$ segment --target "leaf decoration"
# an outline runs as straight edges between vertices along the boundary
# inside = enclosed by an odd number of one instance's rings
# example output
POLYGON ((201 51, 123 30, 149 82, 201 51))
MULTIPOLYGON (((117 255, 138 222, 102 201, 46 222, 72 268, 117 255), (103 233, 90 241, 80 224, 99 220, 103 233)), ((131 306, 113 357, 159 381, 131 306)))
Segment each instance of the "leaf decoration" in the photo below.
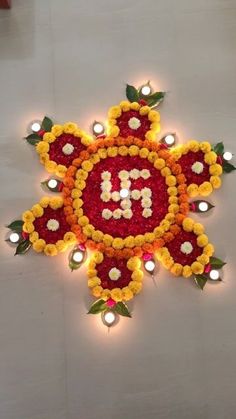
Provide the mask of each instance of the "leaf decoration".
POLYGON ((236 170, 236 167, 230 163, 226 161, 224 161, 223 164, 223 172, 228 173, 233 172, 231 171, 236 170))
POLYGON ((213 151, 218 155, 222 155, 224 152, 224 146, 223 142, 221 142, 217 143, 213 148, 213 151))
POLYGON ((22 220, 16 220, 12 222, 8 225, 7 224, 7 228, 8 228, 13 231, 17 232, 21 232, 22 231, 22 227, 24 223, 22 220))
POLYGON ((138 91, 134 86, 130 85, 127 84, 126 87, 126 93, 127 99, 131 102, 138 102, 139 100, 139 93, 138 91))
POLYGON ((16 249, 15 255, 24 254, 29 250, 32 245, 32 243, 28 240, 26 240, 28 239, 21 241, 18 245, 16 249))
POLYGON ((103 312, 106 308, 106 302, 102 299, 98 299, 100 300, 95 301, 90 308, 88 312, 88 314, 97 314, 103 312))
POLYGON ((31 134, 26 137, 25 138, 29 144, 34 145, 35 145, 39 142, 41 141, 41 137, 36 133, 33 133, 31 134))
POLYGON ((146 96, 145 99, 147 102, 148 106, 152 107, 156 106, 164 99, 165 93, 166 92, 156 92, 149 96, 146 96))
POLYGON ((205 275, 203 274, 201 275, 196 275, 194 279, 195 279, 195 281, 201 290, 203 290, 206 283, 208 279, 209 278, 205 275))
POLYGON ((81 265, 81 263, 78 263, 74 261, 71 259, 69 262, 69 267, 71 270, 72 271, 77 270, 81 265))
POLYGON ((51 129, 53 125, 53 123, 51 119, 46 116, 45 116, 42 122, 41 128, 45 131, 47 132, 51 131, 51 129))
POLYGON ((220 269, 221 268, 227 263, 225 262, 224 262, 220 259, 215 257, 211 257, 210 260, 210 265, 214 268, 220 269))
POLYGON ((127 305, 122 302, 118 302, 114 308, 115 311, 122 316, 123 316, 131 318, 132 317, 129 311, 127 305))

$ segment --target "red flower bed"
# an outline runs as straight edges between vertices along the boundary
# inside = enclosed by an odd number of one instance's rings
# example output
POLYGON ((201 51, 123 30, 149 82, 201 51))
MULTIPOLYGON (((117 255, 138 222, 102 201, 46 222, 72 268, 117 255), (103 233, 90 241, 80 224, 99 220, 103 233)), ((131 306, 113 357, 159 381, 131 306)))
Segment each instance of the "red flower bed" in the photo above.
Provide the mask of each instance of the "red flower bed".
POLYGON ((35 230, 39 234, 39 238, 45 240, 47 244, 55 244, 58 240, 62 240, 64 236, 65 233, 70 231, 70 227, 67 223, 65 219, 65 216, 63 208, 58 209, 54 210, 49 207, 48 207, 44 209, 44 213, 42 217, 36 218, 34 222, 35 230), (55 231, 48 230, 47 226, 47 222, 51 219, 56 219, 59 223, 59 229, 55 231))
POLYGON ((194 183, 198 185, 198 186, 204 182, 205 181, 209 181, 210 177, 209 170, 209 165, 204 162, 204 153, 201 151, 195 152, 189 151, 189 152, 181 157, 178 161, 182 168, 182 172, 186 177, 186 184, 188 185, 192 183, 194 183), (198 161, 203 164, 204 168, 203 167, 203 172, 199 174, 194 173, 191 168, 193 164, 198 161))
POLYGON ((173 240, 166 245, 171 255, 176 263, 179 263, 183 265, 191 265, 197 258, 199 256, 202 254, 202 248, 200 248, 197 244, 197 237, 194 233, 181 230, 181 232, 177 234, 173 240), (187 255, 183 253, 180 249, 182 243, 186 242, 186 241, 190 242, 192 244, 193 248, 193 249, 191 253, 187 255))
POLYGON ((60 136, 56 138, 56 140, 52 143, 50 145, 49 155, 51 160, 55 161, 57 164, 61 164, 66 166, 66 167, 70 166, 73 160, 77 157, 78 157, 79 153, 87 148, 81 142, 80 138, 76 137, 72 134, 65 134, 65 133, 60 136), (65 155, 62 150, 62 149, 66 143, 67 144, 68 143, 74 146, 74 151, 69 155, 65 155))
POLYGON ((127 259, 120 259, 119 261, 115 258, 110 258, 105 256, 103 261, 102 263, 97 265, 96 267, 97 273, 98 271, 97 275, 101 280, 101 286, 105 289, 122 288, 128 285, 132 279, 131 280, 132 271, 130 271, 127 267, 127 259), (115 281, 110 279, 109 276, 109 272, 112 268, 116 268, 120 270, 121 271, 121 275, 119 279, 115 281))
POLYGON ((119 237, 123 238, 129 235, 145 234, 147 232, 152 232, 155 227, 158 226, 168 212, 168 198, 167 187, 165 183, 165 179, 160 173, 148 160, 139 157, 121 156, 104 159, 94 166, 93 170, 89 175, 86 181, 86 187, 83 192, 82 198, 84 202, 83 207, 84 214, 89 218, 90 222, 96 229, 100 230, 104 233, 110 234, 115 237, 119 237), (112 192, 120 190, 120 180, 118 176, 119 171, 124 170, 130 171, 135 168, 139 170, 146 169, 150 171, 151 176, 147 179, 140 178, 136 180, 131 180, 131 191, 135 189, 140 190, 145 187, 150 188, 152 192, 152 216, 148 218, 142 217, 142 211, 141 200, 133 200, 131 197, 133 215, 131 219, 126 219, 122 217, 117 220, 113 218, 106 220, 102 217, 102 209, 107 208, 113 211, 121 206, 118 202, 110 201, 105 203, 100 199, 101 189, 100 185, 102 181, 101 177, 102 171, 111 171, 112 192))
POLYGON ((122 115, 118 118, 117 119, 117 124, 120 130, 120 134, 119 135, 123 137, 134 136, 144 141, 146 132, 150 129, 151 122, 149 120, 147 115, 140 115, 138 111, 130 110, 131 111, 123 112, 122 115), (134 130, 129 127, 128 122, 133 117, 138 118, 141 124, 141 125, 138 129, 134 130))

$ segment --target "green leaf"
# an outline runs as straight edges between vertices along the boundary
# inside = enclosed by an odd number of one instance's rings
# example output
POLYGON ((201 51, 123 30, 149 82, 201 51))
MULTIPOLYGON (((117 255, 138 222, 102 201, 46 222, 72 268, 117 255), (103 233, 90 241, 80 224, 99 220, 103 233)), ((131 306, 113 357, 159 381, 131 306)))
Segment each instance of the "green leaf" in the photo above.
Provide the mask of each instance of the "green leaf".
POLYGON ((48 132, 52 130, 51 129, 53 125, 53 123, 51 119, 46 116, 45 116, 42 122, 41 128, 46 131, 48 132))
POLYGON ((165 93, 166 92, 157 92, 147 97, 146 97, 145 101, 146 99, 148 106, 152 107, 156 105, 164 99, 165 93))
POLYGON ((11 229, 11 230, 16 232, 20 232, 22 231, 22 227, 24 223, 22 220, 16 220, 12 222, 8 225, 7 224, 7 228, 11 229))
POLYGON ((236 170, 236 167, 230 163, 229 163, 225 161, 223 163, 223 172, 228 173, 233 172, 231 171, 236 170))
POLYGON ((195 277, 195 280, 198 286, 203 290, 206 283, 208 279, 209 278, 205 275, 204 274, 200 275, 196 275, 195 277))
POLYGON ((35 145, 39 142, 41 141, 41 137, 37 134, 35 133, 33 133, 31 134, 26 137, 25 138, 29 144, 34 145, 35 145))
POLYGON ((227 263, 225 262, 224 262, 220 259, 215 257, 211 257, 210 260, 210 265, 214 268, 220 269, 221 268, 227 263))
POLYGON ((123 316, 131 318, 132 317, 129 311, 127 305, 122 302, 118 302, 114 308, 115 311, 122 316, 123 316))
POLYGON ((90 308, 88 312, 88 314, 97 314, 103 312, 106 308, 106 302, 102 299, 98 299, 100 300, 95 301, 90 308))
POLYGON ((133 86, 127 84, 126 87, 126 93, 127 99, 131 102, 138 102, 139 98, 139 93, 137 89, 133 86))
POLYGON ((69 267, 71 270, 72 271, 76 270, 77 269, 81 266, 81 263, 77 263, 72 260, 70 260, 69 263, 69 267))
POLYGON ((218 155, 222 155, 224 152, 224 146, 223 142, 220 142, 216 144, 213 148, 214 152, 218 155))
POLYGON ((22 241, 18 244, 18 245, 16 249, 15 255, 24 254, 29 250, 32 244, 29 240, 24 240, 22 241))

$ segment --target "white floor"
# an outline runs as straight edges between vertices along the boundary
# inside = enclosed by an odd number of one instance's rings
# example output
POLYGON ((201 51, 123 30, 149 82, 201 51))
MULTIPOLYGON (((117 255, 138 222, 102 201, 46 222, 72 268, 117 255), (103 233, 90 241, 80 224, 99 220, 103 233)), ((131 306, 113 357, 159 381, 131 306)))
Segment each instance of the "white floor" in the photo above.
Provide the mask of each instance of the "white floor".
POLYGON ((84 270, 71 274, 67 268, 67 255, 51 259, 31 253, 24 257, 13 257, 13 251, 5 242, 5 224, 21 214, 43 195, 39 183, 47 177, 32 148, 22 140, 30 120, 46 114, 61 122, 74 119, 86 129, 95 118, 105 118, 108 107, 122 99, 126 82, 136 84, 151 79, 156 87, 169 92, 161 110, 163 131, 175 130, 183 142, 190 138, 224 140, 228 150, 236 152, 236 0, 66 0, 13 0, 12 11, 0 11, 0 98, 1 104, 0 127, 1 218, 0 341, 0 419, 233 419, 236 415, 236 362, 236 329, 235 324, 236 290, 235 225, 236 221, 235 174, 224 176, 224 187, 210 199, 217 206, 210 214, 201 217, 220 257, 226 258, 228 264, 224 271, 224 283, 217 285, 207 285, 203 294, 189 280, 175 279, 161 268, 157 275, 157 287, 146 277, 144 292, 133 303, 133 320, 123 320, 108 334, 98 318, 85 315, 90 301, 84 270))

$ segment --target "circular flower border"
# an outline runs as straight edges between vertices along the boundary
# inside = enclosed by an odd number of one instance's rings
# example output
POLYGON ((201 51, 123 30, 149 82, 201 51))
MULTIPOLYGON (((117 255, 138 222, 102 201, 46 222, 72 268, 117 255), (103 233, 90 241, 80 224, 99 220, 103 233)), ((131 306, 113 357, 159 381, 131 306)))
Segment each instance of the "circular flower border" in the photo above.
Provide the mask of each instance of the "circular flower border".
POLYGON ((136 257, 132 257, 127 260, 127 268, 132 272, 131 276, 131 280, 127 286, 122 288, 104 289, 101 285, 101 279, 97 275, 96 266, 104 261, 104 254, 99 251, 95 251, 92 255, 88 265, 87 275, 88 277, 88 286, 91 290, 93 296, 97 298, 102 298, 105 302, 110 298, 116 302, 125 301, 129 301, 142 290, 143 271, 141 269, 141 262, 140 258, 136 257))
POLYGON ((124 257, 141 256, 143 252, 153 252, 164 245, 166 241, 174 238, 174 235, 178 233, 178 227, 189 210, 187 190, 185 183, 185 177, 181 172, 181 166, 177 164, 168 151, 164 149, 161 144, 154 143, 147 140, 143 141, 134 137, 120 138, 122 137, 97 140, 93 145, 89 146, 86 152, 81 152, 79 158, 74 160, 72 166, 69 167, 64 180, 64 186, 63 190, 65 210, 74 216, 75 222, 71 223, 71 229, 77 236, 79 242, 86 243, 86 246, 92 250, 96 249, 102 251, 108 256, 124 257), (161 172, 162 176, 166 178, 167 190, 169 197, 169 203, 168 212, 160 224, 151 232, 136 236, 129 236, 124 239, 106 234, 99 230, 95 230, 88 218, 83 212, 82 192, 86 185, 86 180, 90 171, 92 171, 94 164, 107 157, 115 157, 117 154, 134 156, 138 155, 142 158, 146 158, 161 172))

